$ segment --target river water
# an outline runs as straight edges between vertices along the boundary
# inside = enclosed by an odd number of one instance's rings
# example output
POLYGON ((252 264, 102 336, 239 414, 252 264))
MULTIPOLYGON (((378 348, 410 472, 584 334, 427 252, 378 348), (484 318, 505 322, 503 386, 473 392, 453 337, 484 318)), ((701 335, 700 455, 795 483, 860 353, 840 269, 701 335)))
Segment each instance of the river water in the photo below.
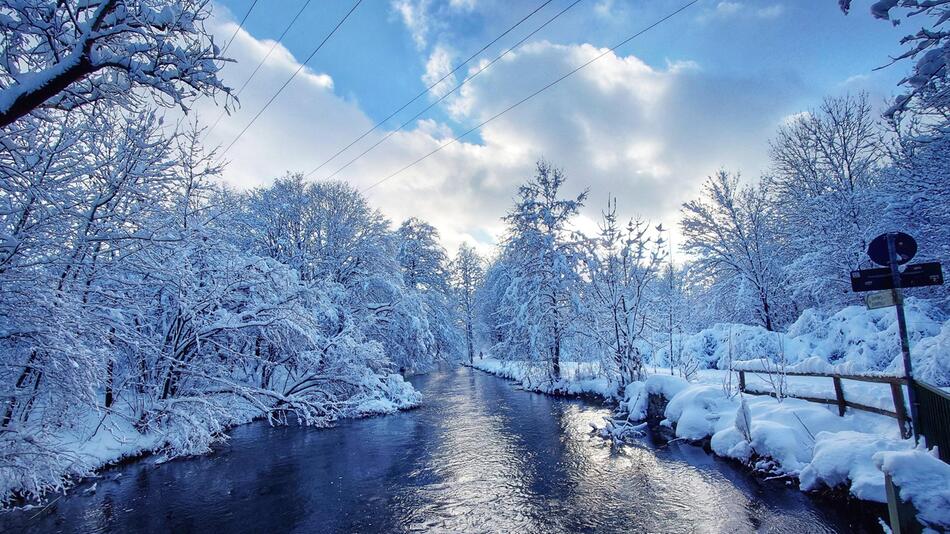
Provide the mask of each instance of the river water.
POLYGON ((345 532, 404 531, 541 533, 614 531, 635 532, 845 532, 869 527, 849 524, 855 513, 819 502, 777 481, 760 481, 729 463, 713 458, 697 447, 682 444, 612 447, 590 434, 589 422, 601 422, 610 409, 585 400, 557 398, 521 391, 508 381, 466 368, 447 368, 410 379, 426 397, 422 408, 394 415, 345 422, 332 429, 269 426, 260 422, 235 429, 229 442, 210 455, 158 464, 149 458, 104 472, 93 493, 84 492, 93 482, 86 482, 45 509, 0 513, 0 531, 71 532, 345 532))

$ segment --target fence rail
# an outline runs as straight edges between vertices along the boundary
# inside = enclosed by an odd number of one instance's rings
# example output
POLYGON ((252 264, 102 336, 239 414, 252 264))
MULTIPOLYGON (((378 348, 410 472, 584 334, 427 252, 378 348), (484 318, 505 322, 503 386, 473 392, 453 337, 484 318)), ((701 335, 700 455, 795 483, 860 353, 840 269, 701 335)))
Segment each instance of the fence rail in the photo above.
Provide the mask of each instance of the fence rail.
MULTIPOLYGON (((789 376, 827 378, 832 379, 835 394, 835 398, 815 397, 790 393, 783 395, 789 398, 795 398, 811 402, 833 405, 837 406, 839 416, 844 416, 847 408, 874 413, 895 418, 898 423, 902 437, 907 438, 911 435, 908 415, 902 387, 909 382, 903 377, 880 375, 864 375, 832 374, 789 371, 780 373, 789 376), (842 382, 844 380, 889 384, 894 405, 894 411, 850 401, 846 399, 842 382)), ((755 395, 766 395, 777 397, 776 392, 748 388, 746 384, 746 373, 759 374, 769 374, 769 371, 737 370, 739 377, 739 389, 744 393, 755 395)), ((946 411, 944 421, 950 420, 950 399, 944 407, 946 411)), ((950 435, 944 426, 943 432, 944 438, 950 440, 950 435)))
POLYGON ((946 462, 950 462, 950 394, 933 386, 915 380, 914 384, 918 409, 918 422, 916 422, 919 434, 924 435, 927 439, 927 447, 937 446, 940 459, 946 462))

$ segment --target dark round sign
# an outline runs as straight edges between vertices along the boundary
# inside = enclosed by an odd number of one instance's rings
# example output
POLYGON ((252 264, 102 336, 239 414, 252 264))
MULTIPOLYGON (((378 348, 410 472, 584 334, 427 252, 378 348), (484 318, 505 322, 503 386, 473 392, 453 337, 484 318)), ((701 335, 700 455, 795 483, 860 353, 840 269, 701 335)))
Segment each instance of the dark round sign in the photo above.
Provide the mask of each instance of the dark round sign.
MULTIPOLYGON (((894 246, 898 265, 904 264, 911 260, 916 254, 918 247, 916 242, 913 237, 905 233, 899 232, 894 232, 894 246)), ((868 247, 867 254, 874 263, 884 266, 889 266, 888 234, 881 234, 871 241, 868 247)))

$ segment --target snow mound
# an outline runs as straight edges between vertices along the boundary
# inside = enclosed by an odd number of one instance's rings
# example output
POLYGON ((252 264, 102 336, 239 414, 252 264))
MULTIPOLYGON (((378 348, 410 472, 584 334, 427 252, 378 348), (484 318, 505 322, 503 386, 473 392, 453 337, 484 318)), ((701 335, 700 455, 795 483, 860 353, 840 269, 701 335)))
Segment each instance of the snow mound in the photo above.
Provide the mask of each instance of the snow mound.
POLYGON ((928 451, 920 449, 881 452, 873 456, 874 464, 884 472, 890 475, 898 488, 900 498, 913 504, 918 513, 918 518, 929 527, 944 532, 950 530, 950 465, 941 461, 928 451))
POLYGON ((393 373, 388 375, 376 385, 374 396, 360 401, 354 410, 354 416, 363 416, 388 414, 418 406, 422 400, 422 395, 408 382, 400 375, 393 373))
POLYGON ((860 499, 885 502, 883 474, 873 459, 879 453, 913 449, 912 440, 901 440, 895 419, 875 414, 849 410, 843 417, 838 415, 835 408, 798 399, 786 398, 780 401, 768 396, 735 395, 720 383, 723 371, 706 371, 700 374, 701 383, 690 383, 682 379, 665 375, 652 375, 642 382, 635 382, 625 388, 621 409, 627 411, 630 422, 645 419, 650 394, 660 395, 669 400, 665 410, 663 424, 673 427, 676 437, 696 441, 709 439, 711 448, 717 455, 735 459, 772 474, 799 478, 803 490, 849 485, 852 494, 860 499))
POLYGON ((855 431, 842 431, 840 432, 822 432, 817 435, 812 461, 802 471, 800 475, 801 487, 806 490, 816 489, 822 486, 833 487, 850 484, 850 490, 853 495, 861 499, 879 502, 887 502, 882 472, 873 461, 874 456, 884 451, 899 451, 913 448, 912 442, 855 431))

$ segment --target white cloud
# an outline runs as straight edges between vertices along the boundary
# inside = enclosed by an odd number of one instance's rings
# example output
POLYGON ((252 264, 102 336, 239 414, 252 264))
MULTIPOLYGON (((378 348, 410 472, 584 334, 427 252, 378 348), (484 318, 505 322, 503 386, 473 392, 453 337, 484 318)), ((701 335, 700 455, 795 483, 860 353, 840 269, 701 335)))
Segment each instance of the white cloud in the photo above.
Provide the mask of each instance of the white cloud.
POLYGON ((457 81, 454 74, 446 77, 453 69, 452 61, 453 55, 446 46, 440 44, 435 46, 426 63, 426 68, 422 78, 427 87, 442 80, 439 84, 432 89, 433 94, 440 97, 444 95, 456 85, 457 81))
MULTIPOLYGON (((694 195, 704 177, 724 165, 753 175, 762 169, 767 140, 783 115, 775 111, 788 88, 767 86, 760 80, 717 77, 691 62, 673 62, 658 69, 635 57, 610 54, 558 85, 485 126, 480 132, 481 141, 465 140, 448 147, 368 192, 371 202, 396 222, 410 216, 422 217, 438 227, 449 250, 468 240, 485 251, 504 228, 500 218, 509 207, 518 185, 530 177, 536 158, 543 157, 563 168, 568 176, 568 195, 590 187, 591 197, 583 217, 595 220, 610 194, 618 196, 621 211, 675 227, 679 204, 694 195)), ((288 171, 309 171, 375 124, 355 103, 335 93, 329 76, 309 71, 307 78, 295 80, 227 155, 226 181, 241 188, 265 184, 288 171)), ((590 45, 563 45, 538 41, 505 57, 447 100, 450 112, 460 123, 456 132, 472 127, 604 50, 590 45)), ((442 145, 454 135, 448 125, 428 118, 409 131, 400 132, 336 176, 364 189, 442 145)), ((242 96, 243 109, 222 121, 208 139, 226 146, 297 65, 292 55, 280 47, 242 96)), ((229 52, 240 61, 227 67, 225 78, 232 85, 239 85, 271 44, 241 33, 229 52)), ((381 138, 387 132, 375 132, 311 177, 324 178, 381 138)), ((218 115, 210 101, 202 101, 197 109, 206 119, 218 115)), ((443 60, 432 55, 427 73, 442 72, 443 60)))
POLYGON ((428 7, 431 0, 393 0, 391 5, 409 31, 418 49, 422 50, 426 47, 427 43, 428 34, 430 30, 430 20, 428 12, 428 7))
POLYGON ((755 15, 760 18, 768 18, 766 19, 776 18, 782 15, 785 9, 783 5, 779 4, 773 5, 758 9, 755 11, 755 15))
POLYGON ((458 10, 465 11, 469 12, 474 10, 477 4, 477 0, 450 0, 449 4, 451 8, 458 10))
POLYGON ((723 1, 718 3, 715 9, 716 13, 722 15, 732 15, 737 13, 743 9, 743 5, 738 2, 723 1))
POLYGON ((723 0, 717 3, 711 8, 705 8, 697 18, 700 22, 707 22, 716 19, 750 18, 759 19, 774 19, 782 15, 785 11, 784 5, 780 4, 774 4, 762 6, 751 6, 744 2, 738 1, 723 0))
POLYGON ((594 5, 594 12, 599 16, 607 18, 613 16, 614 0, 602 0, 594 5))

